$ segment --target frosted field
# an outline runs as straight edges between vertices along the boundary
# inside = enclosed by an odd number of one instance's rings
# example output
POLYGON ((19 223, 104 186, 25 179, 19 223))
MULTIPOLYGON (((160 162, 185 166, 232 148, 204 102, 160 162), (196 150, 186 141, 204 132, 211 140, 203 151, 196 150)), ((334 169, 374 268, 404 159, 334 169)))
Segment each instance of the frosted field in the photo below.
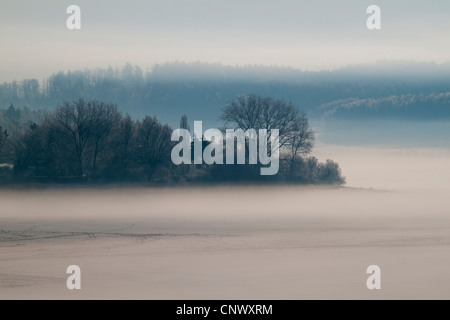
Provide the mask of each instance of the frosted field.
POLYGON ((320 159, 331 158, 339 162, 348 180, 348 187, 217 187, 199 188, 74 190, 68 189, 35 191, 0 190, 0 299, 28 298, 87 299, 113 298, 174 299, 268 299, 351 298, 374 299, 427 298, 450 299, 450 187, 449 150, 358 150, 336 147, 319 149, 316 153, 320 159), (66 287, 66 268, 72 264, 80 265, 82 274, 82 291, 69 291, 66 287), (382 290, 370 292, 366 286, 366 268, 374 263, 382 269, 382 290))

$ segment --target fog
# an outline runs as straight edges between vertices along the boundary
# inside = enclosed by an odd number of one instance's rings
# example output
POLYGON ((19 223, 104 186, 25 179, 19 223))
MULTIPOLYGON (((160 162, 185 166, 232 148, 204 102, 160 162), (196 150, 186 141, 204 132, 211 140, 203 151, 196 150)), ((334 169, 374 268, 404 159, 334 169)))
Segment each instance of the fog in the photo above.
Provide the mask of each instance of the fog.
POLYGON ((0 82, 31 77, 42 78, 55 70, 65 70, 121 64, 129 61, 149 67, 155 63, 170 61, 202 61, 232 65, 258 64, 291 66, 308 70, 322 70, 385 59, 445 62, 449 60, 448 17, 449 3, 445 1, 426 2, 422 1, 395 2, 384 0, 376 1, 382 10, 382 29, 376 32, 366 29, 366 10, 370 3, 352 0, 338 2, 326 0, 312 2, 288 0, 278 1, 187 1, 151 1, 133 0, 125 2, 115 1, 76 1, 81 9, 81 30, 72 32, 66 29, 66 8, 72 3, 68 1, 53 2, 48 0, 37 3, 30 1, 0 2, 0 22, 2 29, 9 30, 0 34, 3 43, 8 43, 0 53, 0 82))
POLYGON ((81 9, 81 30, 68 30, 66 25, 68 1, 17 1, 0 3, 0 38, 5 45, 0 52, 0 104, 49 110, 62 102, 84 97, 116 102, 124 111, 137 119, 151 113, 176 128, 182 114, 216 127, 220 108, 241 93, 254 93, 292 101, 308 113, 319 140, 312 155, 323 161, 330 158, 338 163, 348 183, 344 186, 250 185, 186 186, 170 187, 34 185, 0 187, 0 299, 421 299, 450 299, 450 165, 448 93, 450 39, 449 1, 380 1, 382 30, 367 30, 367 4, 357 0, 335 1, 186 1, 76 1, 81 9), (69 291, 66 287, 66 268, 71 265, 81 266, 82 290, 69 291), (366 286, 367 266, 378 265, 382 269, 381 290, 371 291, 366 286))
POLYGON ((321 160, 331 157, 339 161, 348 182, 347 187, 295 186, 237 186, 178 188, 119 188, 89 189, 65 188, 37 190, 0 190, 0 298, 79 299, 87 298, 202 299, 249 299, 356 298, 360 299, 449 298, 450 205, 448 199, 450 175, 448 149, 400 149, 345 147, 319 145, 315 155, 321 160), (82 290, 76 292, 65 289, 66 267, 73 264, 80 265, 82 272, 82 290), (374 263, 382 268, 382 291, 371 291, 366 288, 366 268, 374 263))
POLYGON ((387 147, 382 147, 375 145, 365 147, 351 146, 342 146, 319 144, 314 153, 318 158, 330 158, 335 160, 339 163, 346 178, 348 187, 371 188, 378 190, 405 192, 414 191, 447 192, 450 187, 450 168, 448 164, 450 160, 450 149, 433 147, 427 148, 403 148, 398 144, 387 147))

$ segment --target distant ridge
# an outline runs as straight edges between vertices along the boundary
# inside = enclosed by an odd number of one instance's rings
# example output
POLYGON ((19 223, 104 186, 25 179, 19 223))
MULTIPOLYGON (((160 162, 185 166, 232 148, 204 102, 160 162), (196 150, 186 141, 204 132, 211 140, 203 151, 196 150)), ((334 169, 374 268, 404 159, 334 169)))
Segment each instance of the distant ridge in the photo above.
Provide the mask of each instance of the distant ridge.
POLYGON ((55 73, 42 81, 35 79, 7 82, 0 85, 0 108, 7 108, 11 103, 17 107, 27 106, 32 109, 52 109, 63 102, 80 98, 93 99, 116 103, 122 110, 137 118, 147 114, 155 114, 164 122, 175 125, 182 114, 187 114, 190 119, 197 119, 212 123, 216 121, 221 108, 238 95, 250 93, 282 99, 295 103, 312 117, 334 117, 354 119, 393 117, 406 120, 416 120, 449 119, 450 64, 420 63, 401 61, 380 61, 376 63, 352 66, 330 71, 304 71, 288 67, 264 66, 225 66, 220 64, 190 63, 170 63, 155 65, 149 71, 129 63, 122 67, 114 67, 61 72, 55 73))

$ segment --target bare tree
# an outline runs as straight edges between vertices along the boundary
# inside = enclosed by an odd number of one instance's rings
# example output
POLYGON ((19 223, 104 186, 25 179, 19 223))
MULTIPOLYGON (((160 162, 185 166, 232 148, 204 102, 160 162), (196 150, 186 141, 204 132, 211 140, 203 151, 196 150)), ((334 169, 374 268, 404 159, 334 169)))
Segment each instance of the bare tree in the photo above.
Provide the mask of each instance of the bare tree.
POLYGON ((296 106, 291 103, 287 103, 281 100, 277 100, 267 97, 262 97, 254 95, 243 95, 226 105, 219 120, 224 121, 226 126, 231 126, 235 129, 241 129, 245 131, 249 129, 266 129, 269 134, 271 129, 279 129, 279 148, 286 147, 290 149, 293 159, 300 153, 307 154, 312 150, 314 139, 314 133, 309 126, 308 120, 305 114, 300 112, 296 106))
POLYGON ((33 123, 27 132, 18 138, 14 146, 15 150, 17 167, 25 171, 27 167, 33 167, 35 175, 71 177, 70 176, 82 177, 87 167, 92 165, 92 175, 96 176, 99 159, 99 155, 108 148, 111 153, 104 160, 106 165, 114 150, 111 144, 115 144, 113 131, 118 131, 121 123, 121 115, 114 105, 96 101, 85 101, 81 99, 70 103, 66 102, 48 115, 40 125, 33 123))
POLYGON ((116 120, 119 116, 115 106, 95 101, 87 101, 80 99, 71 103, 67 102, 57 108, 54 114, 51 115, 49 121, 51 125, 57 132, 59 141, 66 145, 60 146, 69 153, 69 157, 72 156, 77 165, 77 176, 82 177, 84 173, 85 163, 89 158, 87 154, 90 147, 93 146, 93 160, 95 168, 98 154, 102 149, 105 138, 110 131, 116 120))
POLYGON ((130 169, 133 161, 133 157, 135 154, 135 140, 136 122, 128 115, 121 118, 118 124, 114 129, 106 147, 108 158, 106 159, 106 165, 107 177, 123 179, 127 177, 130 173, 129 169, 130 169))
POLYGON ((234 101, 227 104, 223 110, 222 115, 218 118, 223 121, 224 121, 226 126, 231 125, 236 129, 240 128, 244 130, 251 129, 263 129, 262 126, 263 111, 266 106, 270 105, 271 99, 252 95, 241 95, 234 101))
POLYGON ((93 175, 95 176, 97 172, 97 163, 98 155, 103 151, 107 144, 107 139, 111 134, 113 129, 118 126, 121 118, 120 114, 117 110, 116 106, 112 104, 106 104, 102 102, 96 102, 94 101, 92 106, 93 108, 92 112, 93 120, 93 130, 92 135, 93 143, 93 162, 92 160, 93 175))
POLYGON ((290 152, 290 172, 292 175, 294 168, 294 164, 297 156, 300 155, 306 156, 312 151, 314 144, 315 138, 314 131, 310 128, 308 119, 304 113, 300 113, 293 131, 290 134, 286 144, 290 152))
POLYGON ((291 103, 287 103, 281 100, 277 100, 267 97, 262 97, 254 95, 243 95, 226 105, 219 120, 224 121, 226 126, 232 126, 236 129, 241 129, 245 131, 249 129, 266 129, 269 134, 271 129, 278 129, 280 138, 279 146, 282 147, 288 143, 292 139, 292 135, 299 126, 298 122, 301 117, 297 108, 291 103))
POLYGON ((152 178, 155 168, 161 164, 170 161, 170 153, 173 145, 171 139, 172 129, 167 125, 160 124, 155 117, 146 116, 142 121, 138 123, 136 135, 137 145, 138 150, 137 151, 140 161, 147 165, 149 178, 152 178))

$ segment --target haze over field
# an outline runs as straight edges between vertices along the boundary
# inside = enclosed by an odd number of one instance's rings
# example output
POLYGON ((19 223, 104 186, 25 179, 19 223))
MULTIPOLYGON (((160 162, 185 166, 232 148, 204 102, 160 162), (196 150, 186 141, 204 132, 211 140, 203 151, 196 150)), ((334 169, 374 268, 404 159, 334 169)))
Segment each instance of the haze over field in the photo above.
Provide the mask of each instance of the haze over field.
POLYGON ((240 1, 175 0, 77 1, 81 9, 81 30, 66 29, 68 1, 28 1, 0 2, 0 39, 4 45, 0 53, 0 299, 324 299, 450 299, 450 75, 449 0, 376 1, 381 8, 381 30, 367 30, 367 4, 359 0, 331 1, 264 0, 240 1), (265 181, 248 166, 198 165, 175 166, 171 158, 173 128, 191 129, 195 120, 203 121, 203 129, 255 124, 265 128, 282 125, 284 144, 279 174, 265 181), (69 265, 80 265, 82 291, 68 291, 66 270, 69 265), (366 268, 372 265, 381 266, 381 290, 368 291, 366 268))
POLYGON ((79 189, 28 191, 1 190, 0 195, 1 208, 0 261, 0 298, 68 298, 223 299, 379 298, 396 299, 408 298, 449 299, 450 206, 447 200, 450 177, 448 150, 425 150, 399 151, 325 146, 317 149, 318 156, 331 156, 339 160, 346 174, 349 186, 375 189, 288 186, 270 187, 241 187, 145 189, 123 189, 85 190, 79 189), (78 264, 82 270, 82 291, 72 292, 65 288, 65 269, 72 264, 78 264), (377 293, 366 289, 366 267, 377 263, 382 269, 382 290, 377 293))

